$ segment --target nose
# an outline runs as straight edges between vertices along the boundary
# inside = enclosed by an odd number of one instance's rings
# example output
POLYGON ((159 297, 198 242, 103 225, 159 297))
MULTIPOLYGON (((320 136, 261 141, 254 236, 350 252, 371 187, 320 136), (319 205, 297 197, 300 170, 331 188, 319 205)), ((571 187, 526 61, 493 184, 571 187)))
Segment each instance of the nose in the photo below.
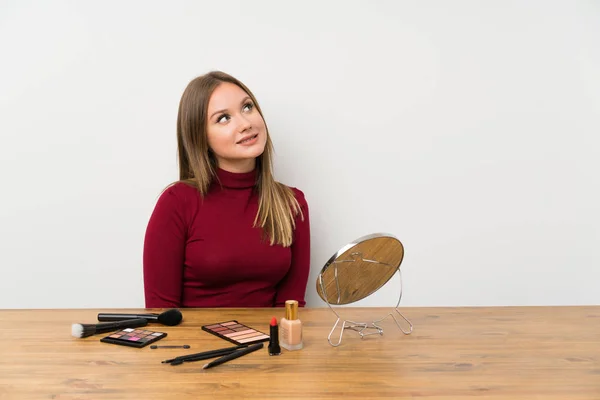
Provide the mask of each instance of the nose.
POLYGON ((239 122, 238 127, 240 132, 243 132, 247 130, 252 126, 251 122, 247 117, 242 114, 241 114, 239 118, 239 122))

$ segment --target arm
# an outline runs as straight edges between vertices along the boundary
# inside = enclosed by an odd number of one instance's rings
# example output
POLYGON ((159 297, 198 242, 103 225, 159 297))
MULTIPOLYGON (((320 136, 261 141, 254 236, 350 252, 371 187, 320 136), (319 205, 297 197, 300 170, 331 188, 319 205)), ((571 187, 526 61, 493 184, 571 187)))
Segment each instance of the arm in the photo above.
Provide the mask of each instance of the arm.
POLYGON ((181 306, 182 284, 183 269, 185 254, 186 234, 187 230, 183 213, 184 205, 176 187, 172 186, 167 189, 160 197, 152 214, 145 234, 143 258, 144 287, 146 308, 176 308, 181 306))
POLYGON ((305 307, 305 297, 306 289, 310 268, 310 225, 308 205, 303 193, 300 190, 293 188, 295 194, 301 209, 303 216, 298 215, 295 222, 294 239, 291 249, 292 257, 290 269, 285 277, 278 285, 275 303, 275 307, 283 307, 286 300, 297 300, 300 307, 305 307))

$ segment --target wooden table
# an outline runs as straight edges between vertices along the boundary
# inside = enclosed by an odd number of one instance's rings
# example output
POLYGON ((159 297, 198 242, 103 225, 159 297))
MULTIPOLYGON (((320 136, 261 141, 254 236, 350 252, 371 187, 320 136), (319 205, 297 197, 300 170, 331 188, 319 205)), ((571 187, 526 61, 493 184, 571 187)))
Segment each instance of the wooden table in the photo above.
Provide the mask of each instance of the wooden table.
MULTIPOLYGON (((187 399, 210 398, 270 399, 381 398, 394 399, 419 398, 452 400, 475 397, 490 399, 600 399, 600 307, 508 307, 504 308, 402 308, 403 313, 415 324, 412 335, 404 336, 388 318, 384 324, 385 334, 370 336, 361 340, 355 332, 347 331, 340 347, 329 346, 326 338, 335 320, 329 309, 300 309, 300 317, 304 324, 305 349, 270 358, 265 349, 211 369, 202 370, 203 361, 174 366, 160 362, 174 356, 231 346, 228 342, 200 330, 201 325, 234 319, 267 333, 270 317, 282 317, 282 309, 183 309, 184 322, 178 326, 149 325, 149 329, 167 332, 169 336, 156 344, 190 344, 192 349, 140 349, 102 343, 98 340, 107 333, 78 340, 70 335, 71 323, 96 323, 97 312, 159 312, 163 310, 0 310, 0 399, 187 399)), ((388 309, 346 308, 341 316, 360 321, 384 314, 388 309)))

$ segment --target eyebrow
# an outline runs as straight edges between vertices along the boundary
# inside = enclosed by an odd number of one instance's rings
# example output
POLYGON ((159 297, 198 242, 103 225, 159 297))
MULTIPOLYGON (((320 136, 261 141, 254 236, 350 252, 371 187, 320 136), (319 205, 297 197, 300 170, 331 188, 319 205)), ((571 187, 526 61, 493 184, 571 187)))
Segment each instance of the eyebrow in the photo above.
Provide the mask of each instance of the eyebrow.
MULTIPOLYGON (((211 119, 217 114, 222 113, 228 110, 229 109, 224 109, 216 111, 208 118, 211 119)), ((246 96, 240 103, 242 105, 248 100, 252 98, 250 96, 246 96)))

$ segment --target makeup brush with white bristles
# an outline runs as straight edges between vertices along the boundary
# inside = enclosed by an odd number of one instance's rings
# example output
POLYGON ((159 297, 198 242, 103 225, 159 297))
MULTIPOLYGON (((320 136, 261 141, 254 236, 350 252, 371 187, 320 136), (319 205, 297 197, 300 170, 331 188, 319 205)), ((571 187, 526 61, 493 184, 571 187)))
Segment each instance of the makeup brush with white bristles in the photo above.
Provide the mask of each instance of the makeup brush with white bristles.
POLYGON ((72 324, 72 336, 79 338, 84 338, 96 334, 104 333, 119 330, 125 328, 135 328, 145 326, 148 324, 148 320, 142 318, 134 319, 121 321, 92 324, 72 324))

